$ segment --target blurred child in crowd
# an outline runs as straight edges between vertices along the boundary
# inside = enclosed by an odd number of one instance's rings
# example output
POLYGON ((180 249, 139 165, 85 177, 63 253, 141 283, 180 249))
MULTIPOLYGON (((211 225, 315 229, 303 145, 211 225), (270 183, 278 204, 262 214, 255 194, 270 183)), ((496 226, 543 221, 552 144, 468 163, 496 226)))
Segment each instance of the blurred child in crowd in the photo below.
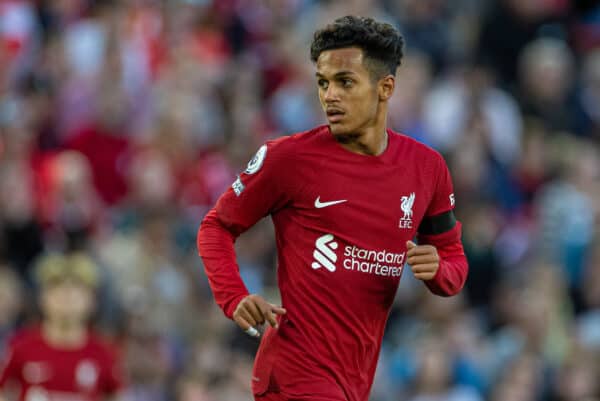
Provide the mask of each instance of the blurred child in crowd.
POLYGON ((17 332, 9 344, 4 366, 0 372, 0 401, 7 401, 6 396, 17 394, 18 401, 99 401, 117 399, 123 380, 115 350, 103 341, 89 328, 88 323, 94 311, 95 293, 99 280, 96 264, 84 254, 75 253, 66 255, 46 255, 39 261, 36 272, 36 278, 40 288, 39 301, 42 317, 39 325, 17 332))

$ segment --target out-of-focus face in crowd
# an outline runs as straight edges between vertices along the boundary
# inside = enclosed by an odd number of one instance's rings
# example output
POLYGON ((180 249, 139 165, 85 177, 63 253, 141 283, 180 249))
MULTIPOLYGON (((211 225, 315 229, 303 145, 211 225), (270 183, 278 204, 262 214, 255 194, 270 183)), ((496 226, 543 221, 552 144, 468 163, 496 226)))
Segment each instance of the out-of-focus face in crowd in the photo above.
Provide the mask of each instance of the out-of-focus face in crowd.
POLYGON ((59 326, 63 325, 67 327, 79 326, 87 323, 95 307, 95 289, 98 282, 98 274, 95 266, 89 257, 82 254, 58 255, 50 254, 42 257, 36 270, 38 282, 41 286, 40 305, 45 320, 59 326))
POLYGON ((75 280, 65 280, 48 285, 43 291, 41 300, 43 312, 47 319, 67 324, 79 323, 84 322, 88 319, 93 309, 94 302, 93 293, 90 288, 75 280))

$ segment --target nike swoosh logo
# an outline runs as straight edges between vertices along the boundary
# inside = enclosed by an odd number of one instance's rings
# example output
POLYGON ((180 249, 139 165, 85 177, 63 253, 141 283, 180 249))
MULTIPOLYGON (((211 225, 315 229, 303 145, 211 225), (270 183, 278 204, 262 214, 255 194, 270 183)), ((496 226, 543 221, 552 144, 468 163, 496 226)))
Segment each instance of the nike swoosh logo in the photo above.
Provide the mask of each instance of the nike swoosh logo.
POLYGON ((317 208, 323 208, 334 205, 342 203, 348 201, 346 200, 338 200, 334 201, 322 202, 320 200, 320 196, 316 198, 314 205, 317 208))

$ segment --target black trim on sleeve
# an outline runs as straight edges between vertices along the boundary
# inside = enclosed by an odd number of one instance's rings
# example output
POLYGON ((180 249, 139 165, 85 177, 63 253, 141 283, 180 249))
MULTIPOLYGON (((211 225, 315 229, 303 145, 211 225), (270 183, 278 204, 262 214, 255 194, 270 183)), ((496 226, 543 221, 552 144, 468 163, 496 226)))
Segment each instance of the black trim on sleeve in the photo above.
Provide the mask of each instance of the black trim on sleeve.
POLYGON ((446 232, 452 229, 456 224, 456 219, 452 209, 448 211, 434 216, 428 216, 424 217, 421 223, 418 228, 418 233, 425 235, 432 235, 441 234, 446 232))

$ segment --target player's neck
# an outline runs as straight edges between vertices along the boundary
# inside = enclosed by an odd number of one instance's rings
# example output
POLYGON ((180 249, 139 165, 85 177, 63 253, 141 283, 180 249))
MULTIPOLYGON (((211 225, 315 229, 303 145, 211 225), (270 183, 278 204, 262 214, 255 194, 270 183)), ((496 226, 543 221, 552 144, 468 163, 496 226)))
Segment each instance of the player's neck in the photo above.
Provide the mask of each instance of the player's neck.
POLYGON ((76 348, 84 345, 87 340, 87 329, 84 324, 81 324, 77 322, 65 322, 55 321, 47 319, 42 324, 41 328, 44 339, 51 345, 61 348, 76 348))
POLYGON ((386 127, 387 105, 386 101, 378 103, 378 109, 374 118, 357 132, 346 136, 335 137, 341 145, 348 150, 355 153, 371 156, 379 156, 387 149, 388 143, 388 135, 386 127))
POLYGON ((380 155, 387 149, 388 143, 388 135, 385 126, 375 128, 369 128, 359 135, 353 135, 342 138, 337 138, 341 146, 352 152, 365 155, 376 156, 380 155))

